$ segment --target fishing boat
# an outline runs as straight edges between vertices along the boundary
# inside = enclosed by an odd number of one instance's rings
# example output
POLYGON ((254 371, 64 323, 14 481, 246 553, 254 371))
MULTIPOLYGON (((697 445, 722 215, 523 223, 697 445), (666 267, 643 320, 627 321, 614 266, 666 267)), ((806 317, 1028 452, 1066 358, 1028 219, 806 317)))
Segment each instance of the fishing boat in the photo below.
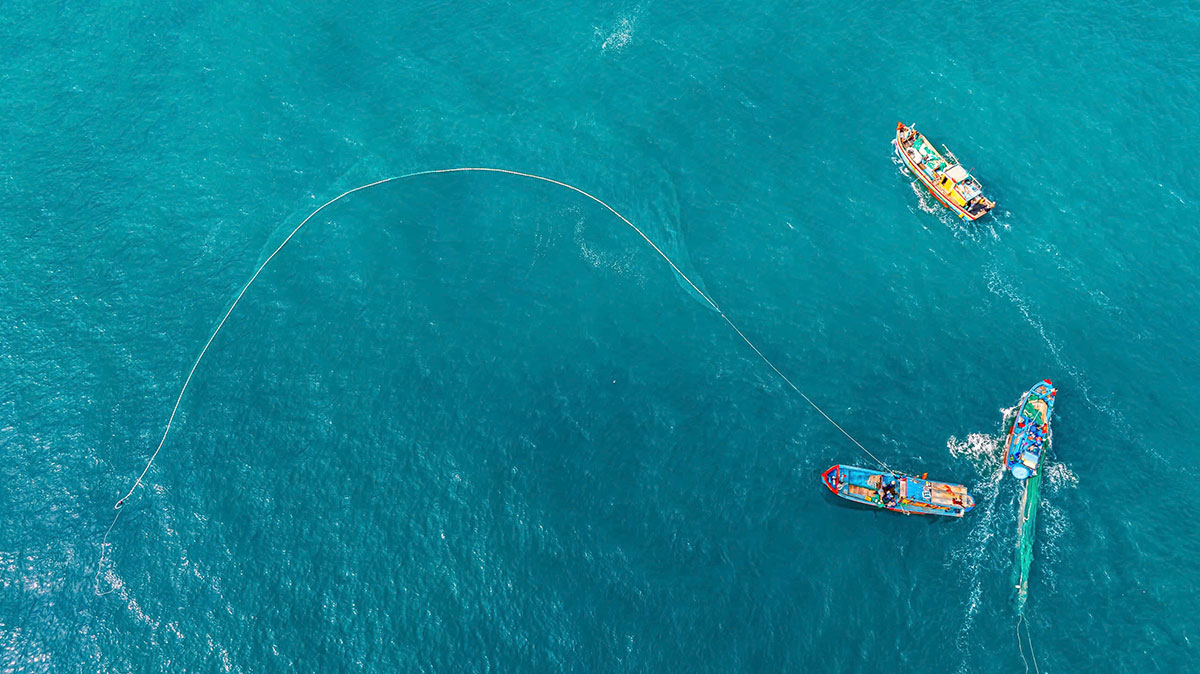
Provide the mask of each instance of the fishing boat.
POLYGON ((942 154, 917 129, 898 122, 896 136, 892 143, 899 158, 935 198, 961 218, 972 221, 976 220, 994 208, 995 203, 984 196, 979 183, 948 149, 942 154))
POLYGON ((1017 480, 1024 480, 1037 473, 1040 461, 1051 440, 1050 422, 1056 391, 1050 380, 1046 379, 1032 387, 1022 398, 1005 443, 1005 456, 1006 466, 1017 480))
POLYGON ((924 476, 918 477, 844 465, 834 465, 821 475, 825 485, 835 494, 843 498, 867 505, 904 513, 961 517, 975 506, 975 502, 964 486, 928 480, 924 476))

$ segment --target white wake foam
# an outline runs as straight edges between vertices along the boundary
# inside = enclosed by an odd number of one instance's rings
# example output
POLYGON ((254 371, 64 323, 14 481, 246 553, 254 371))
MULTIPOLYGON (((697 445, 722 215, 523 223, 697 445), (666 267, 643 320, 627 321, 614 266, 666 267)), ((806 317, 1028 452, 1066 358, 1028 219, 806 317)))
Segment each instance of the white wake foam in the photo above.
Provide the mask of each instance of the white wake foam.
POLYGON ((1076 486, 1079 481, 1078 476, 1074 474, 1066 464, 1062 463, 1050 463, 1045 466, 1045 478, 1052 491, 1056 492, 1063 488, 1076 486))
POLYGON ((577 246, 582 259, 595 268, 605 268, 619 275, 628 275, 632 272, 634 260, 634 253, 628 250, 619 255, 614 255, 599 251, 589 245, 584 234, 585 219, 581 218, 577 221, 573 234, 573 242, 577 246))
POLYGON ((1063 349, 1025 299, 1016 289, 993 268, 987 272, 987 288, 994 294, 1009 301, 1023 316, 1027 324, 1037 332, 1049 349, 1056 365, 1070 377, 1085 401, 1095 409, 1110 417, 1121 431, 1129 431, 1129 426, 1120 410, 1114 408, 1104 402, 1093 398, 1086 379, 1080 369, 1068 361, 1064 356, 1063 349))
POLYGON ((630 43, 637 19, 636 14, 620 17, 616 23, 606 28, 595 27, 595 35, 602 40, 600 49, 605 52, 614 51, 619 52, 630 43))
POLYGON ((968 459, 981 475, 989 475, 1001 466, 1000 454, 1003 443, 1003 438, 982 433, 970 433, 963 441, 952 435, 947 442, 947 447, 952 457, 968 459))

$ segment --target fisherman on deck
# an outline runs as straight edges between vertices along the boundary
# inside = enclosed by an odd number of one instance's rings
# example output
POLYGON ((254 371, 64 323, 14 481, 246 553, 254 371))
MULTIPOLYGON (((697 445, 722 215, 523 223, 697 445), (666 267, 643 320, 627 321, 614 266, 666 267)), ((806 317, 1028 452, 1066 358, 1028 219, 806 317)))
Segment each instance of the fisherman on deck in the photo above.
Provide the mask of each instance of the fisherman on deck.
POLYGON ((881 500, 885 506, 895 506, 898 500, 897 491, 897 486, 894 477, 891 478, 885 477, 880 489, 880 496, 881 500))

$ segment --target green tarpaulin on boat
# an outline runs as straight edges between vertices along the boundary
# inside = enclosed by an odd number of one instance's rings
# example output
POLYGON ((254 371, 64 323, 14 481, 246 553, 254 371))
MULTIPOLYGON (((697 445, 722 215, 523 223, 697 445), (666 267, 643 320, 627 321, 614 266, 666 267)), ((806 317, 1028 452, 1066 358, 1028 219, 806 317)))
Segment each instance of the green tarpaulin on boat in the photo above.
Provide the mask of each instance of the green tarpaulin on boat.
POLYGON ((1039 471, 1024 481, 1024 490, 1021 498, 1018 522, 1018 537, 1016 547, 1016 561, 1014 581, 1016 595, 1017 613, 1023 613, 1028 589, 1028 580, 1033 557, 1033 543, 1037 510, 1040 504, 1040 486, 1043 474, 1039 471))

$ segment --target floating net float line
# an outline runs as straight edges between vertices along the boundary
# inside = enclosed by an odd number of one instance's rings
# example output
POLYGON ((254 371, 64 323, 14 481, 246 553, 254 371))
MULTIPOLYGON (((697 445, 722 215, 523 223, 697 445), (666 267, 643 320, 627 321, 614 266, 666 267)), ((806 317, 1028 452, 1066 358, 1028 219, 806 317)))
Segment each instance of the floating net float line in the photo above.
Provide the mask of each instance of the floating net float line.
POLYGON ((1017 632, 1018 647, 1024 661, 1024 654, 1020 638, 1020 626, 1024 622, 1030 654, 1033 659, 1035 673, 1040 673, 1029 630, 1029 624, 1024 615, 1028 592, 1029 576, 1033 559, 1033 542, 1036 526, 1036 515, 1041 500, 1040 489, 1044 471, 1040 470, 1024 481, 1018 512, 1018 537, 1015 549, 1015 563, 1013 577, 1016 611, 1018 615, 1017 632))
MULTIPOLYGON (((1033 560, 1034 539, 1036 531, 1036 517, 1041 501, 1041 489, 1045 466, 1021 482, 1021 492, 1018 504, 1017 537, 1014 549, 1014 566, 1010 582, 1013 592, 1015 610, 1018 618, 1015 629, 1018 649, 1025 667, 1026 674, 1029 672, 1029 661, 1025 656, 1025 648, 1021 638, 1021 626, 1024 625, 1029 654, 1032 661, 1035 674, 1040 674, 1029 625, 1025 612, 1028 596, 1030 574, 1033 560)), ((1016 423, 1016 407, 1005 411, 1005 426, 1016 423)), ((1049 453, 1048 444, 1043 453, 1049 453)))
POLYGON ((185 393, 207 352, 235 309, 251 287, 271 262, 313 218, 330 206, 353 194, 386 184, 422 176, 457 173, 488 173, 509 175, 538 181, 558 186, 581 195, 605 208, 640 236, 671 268, 688 286, 698 294, 775 374, 826 420, 863 452, 888 472, 895 472, 856 439, 810 398, 767 357, 724 312, 717 303, 683 272, 667 254, 637 226, 607 203, 582 189, 561 181, 530 173, 501 168, 481 167, 457 167, 419 171, 382 179, 349 189, 323 203, 305 217, 266 258, 243 286, 210 335, 190 368, 177 396, 159 442, 141 472, 124 495, 115 504, 116 513, 101 542, 101 552, 96 571, 96 594, 107 594, 113 590, 99 591, 99 577, 108 546, 108 538, 120 516, 123 507, 142 483, 165 444, 185 393))
POLYGON ((1042 471, 1038 471, 1032 476, 1025 480, 1019 505, 1018 518, 1018 536, 1015 552, 1015 562, 1013 578, 1017 614, 1023 614, 1027 599, 1030 571, 1033 559, 1033 542, 1036 526, 1036 516, 1041 499, 1040 490, 1042 479, 1042 471))

